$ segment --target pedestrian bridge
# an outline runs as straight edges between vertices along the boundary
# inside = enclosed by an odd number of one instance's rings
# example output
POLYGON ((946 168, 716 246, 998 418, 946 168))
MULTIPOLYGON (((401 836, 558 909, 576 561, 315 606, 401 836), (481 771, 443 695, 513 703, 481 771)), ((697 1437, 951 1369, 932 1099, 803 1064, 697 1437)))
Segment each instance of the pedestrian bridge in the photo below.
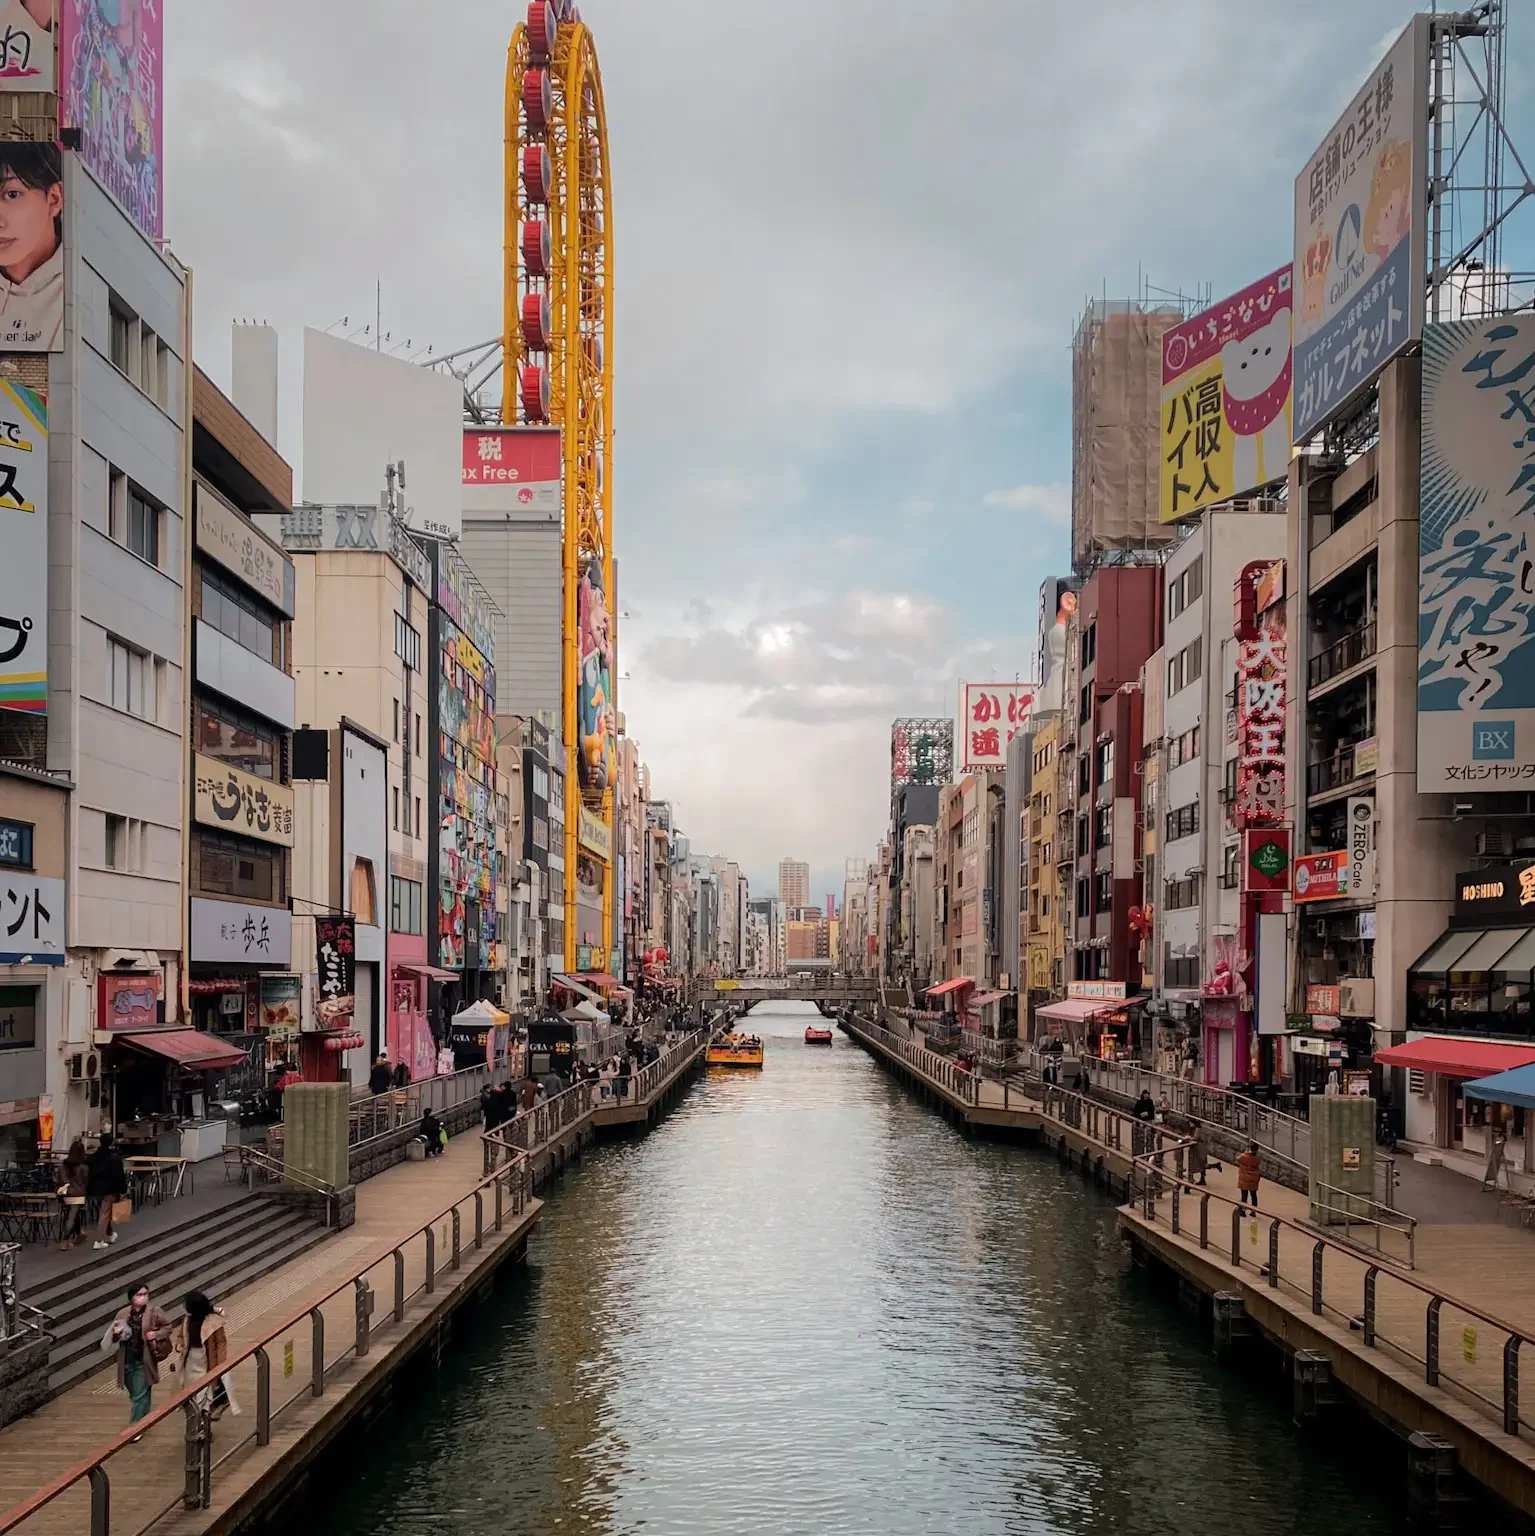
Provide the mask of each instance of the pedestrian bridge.
POLYGON ((802 1001, 834 1007, 876 1003, 880 1002, 880 988, 876 981, 837 975, 823 977, 801 976, 778 978, 751 978, 734 981, 699 982, 694 995, 696 999, 749 1006, 764 1001, 802 1001))

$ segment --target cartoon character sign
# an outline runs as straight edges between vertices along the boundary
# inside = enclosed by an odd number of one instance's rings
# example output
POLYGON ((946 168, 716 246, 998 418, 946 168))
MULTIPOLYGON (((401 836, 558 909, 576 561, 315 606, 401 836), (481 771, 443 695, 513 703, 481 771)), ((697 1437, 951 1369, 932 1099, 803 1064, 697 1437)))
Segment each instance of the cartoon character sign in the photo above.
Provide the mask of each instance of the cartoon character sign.
POLYGON ((1278 310, 1266 324, 1244 337, 1228 341, 1222 349, 1225 416, 1232 432, 1233 490, 1242 490, 1282 477, 1290 459, 1291 311, 1288 305, 1278 310))
POLYGON ((164 234, 162 201, 163 133, 161 101, 163 85, 163 35, 162 0, 60 0, 61 120, 63 126, 84 129, 83 157, 92 171, 147 236, 157 241, 164 234))
POLYGON ((612 680, 613 658, 610 622, 600 563, 589 560, 583 570, 578 591, 578 616, 580 643, 580 663, 577 687, 580 779, 584 791, 600 795, 611 781, 616 725, 612 680))

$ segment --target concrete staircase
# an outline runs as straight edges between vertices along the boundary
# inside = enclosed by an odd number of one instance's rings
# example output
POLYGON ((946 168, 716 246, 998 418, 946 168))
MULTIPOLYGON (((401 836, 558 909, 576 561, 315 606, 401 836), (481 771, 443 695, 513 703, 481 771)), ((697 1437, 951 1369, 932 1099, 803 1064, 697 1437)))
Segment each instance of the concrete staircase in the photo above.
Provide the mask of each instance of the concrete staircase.
POLYGON ((112 1362, 112 1356, 100 1352, 99 1341, 109 1321, 125 1303, 128 1285, 147 1281, 157 1304, 173 1317, 179 1317, 185 1292, 199 1288, 224 1305, 231 1294, 322 1242, 330 1233, 315 1217, 252 1194, 212 1212, 202 1213, 135 1243, 125 1238, 106 1251, 83 1250, 81 1264, 26 1291, 23 1299, 50 1316, 54 1338, 49 1371, 49 1397, 56 1396, 112 1362))

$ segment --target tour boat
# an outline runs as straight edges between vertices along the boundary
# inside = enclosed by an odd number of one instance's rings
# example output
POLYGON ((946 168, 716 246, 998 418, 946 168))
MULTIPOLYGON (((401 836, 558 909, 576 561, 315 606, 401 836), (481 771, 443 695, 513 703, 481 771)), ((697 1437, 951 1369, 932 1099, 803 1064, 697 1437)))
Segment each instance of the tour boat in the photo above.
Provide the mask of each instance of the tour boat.
POLYGON ((763 1064, 763 1045, 760 1038, 752 1035, 730 1033, 711 1043, 706 1054, 706 1060, 709 1065, 732 1067, 761 1068, 763 1064))
POLYGON ((833 1040, 833 1032, 830 1027, 823 1025, 808 1025, 804 1033, 804 1040, 806 1044, 831 1044, 833 1040))

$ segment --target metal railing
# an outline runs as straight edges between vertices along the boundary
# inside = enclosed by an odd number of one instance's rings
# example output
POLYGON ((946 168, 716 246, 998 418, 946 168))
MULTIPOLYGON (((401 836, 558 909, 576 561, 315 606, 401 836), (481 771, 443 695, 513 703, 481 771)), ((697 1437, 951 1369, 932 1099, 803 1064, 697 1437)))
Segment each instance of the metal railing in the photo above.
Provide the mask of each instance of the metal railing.
MULTIPOLYGON (((644 1102, 691 1056, 695 1055, 708 1044, 712 1031, 705 1029, 689 1032, 675 1045, 627 1079, 627 1092, 623 1097, 633 1102, 644 1102)), ((596 1085, 602 1097, 620 1099, 617 1085, 620 1079, 608 1078, 596 1085)))
MULTIPOLYGON (((168 1401, 0 1517, 0 1536, 24 1530, 46 1509, 50 1530, 61 1520, 91 1536, 110 1536, 114 1528, 112 1482, 114 1460, 141 1439, 149 1443, 136 1448, 124 1481, 142 1486, 143 1458, 171 1440, 184 1446, 185 1482, 177 1496, 148 1514, 136 1513, 132 1530, 145 1533, 177 1509, 210 1509, 217 1473, 270 1446, 274 1426, 298 1407, 323 1396, 369 1354, 374 1339, 405 1327, 408 1305, 419 1296, 434 1294, 441 1274, 462 1269, 465 1245, 481 1250, 488 1231, 499 1231, 524 1213, 532 1196, 526 1159, 518 1153, 399 1242, 381 1251, 315 1303, 300 1307, 255 1342, 238 1349, 217 1373, 224 1376, 249 1363, 255 1369, 255 1411, 243 1436, 215 1450, 211 1412, 212 1381, 204 1377, 174 1393, 168 1401), (381 1321, 375 1321, 375 1302, 382 1295, 389 1305, 381 1321)), ((130 1530, 119 1514, 115 1529, 130 1530)))
POLYGON ((484 1172, 488 1176, 510 1159, 524 1158, 591 1113, 597 1101, 596 1084, 583 1082, 574 1085, 522 1111, 494 1130, 481 1133, 484 1156, 484 1172))
POLYGON ((1311 657, 1308 663, 1308 687, 1315 688, 1368 659, 1376 653, 1376 623, 1371 621, 1352 631, 1311 657))
POLYGON ((1355 753, 1356 743, 1349 743, 1338 748, 1332 756, 1307 766, 1307 793, 1313 795, 1320 794, 1353 782, 1358 777, 1363 777, 1356 770, 1355 753))
POLYGON ((354 1100, 349 1107, 348 1146, 354 1147, 418 1122, 428 1109, 439 1115, 446 1110, 477 1099, 484 1086, 497 1086, 508 1078, 509 1068, 478 1065, 458 1072, 418 1080, 400 1088, 354 1100))
POLYGON ((1146 1220, 1218 1254, 1236 1271, 1254 1270, 1270 1289, 1287 1291, 1306 1300, 1313 1316, 1329 1318, 1347 1331, 1357 1331, 1366 1349, 1378 1349, 1420 1372, 1427 1386, 1443 1389, 1499 1424, 1504 1433, 1518 1436, 1527 1417, 1521 1406, 1520 1357, 1524 1343, 1535 1344, 1535 1336, 1465 1299, 1430 1285, 1384 1255, 1376 1259, 1307 1225, 1250 1206, 1245 1209, 1217 1191, 1195 1186, 1157 1165, 1166 1159, 1150 1156, 1136 1160, 1137 1211, 1146 1220), (1223 1212, 1229 1207, 1229 1234, 1223 1212))
POLYGON ((977 1099, 977 1077, 959 1067, 950 1059, 856 1016, 846 1027, 856 1036, 864 1036, 883 1047, 923 1075, 972 1107, 977 1099))
MULTIPOLYGON (((1142 1156, 1160 1154, 1191 1144, 1191 1139, 1151 1122, 1138 1119, 1132 1114, 1052 1084, 1044 1084, 1037 1090, 1039 1097, 1029 1107, 1037 1107, 1045 1118, 1078 1132, 1107 1149, 1122 1153, 1133 1160, 1142 1156)), ((1009 1107, 1004 1089, 1004 1107, 1009 1107)), ((1181 1152, 1177 1167, 1182 1168, 1181 1152)))
POLYGON ((1310 1197, 1313 1213, 1321 1213, 1318 1224, 1343 1227, 1346 1239, 1352 1241, 1354 1226, 1361 1227, 1378 1252, 1385 1254, 1388 1239, 1405 1241, 1405 1256, 1396 1256, 1396 1260, 1410 1269, 1416 1268, 1416 1219, 1406 1213, 1381 1204, 1373 1199, 1319 1180, 1312 1180, 1310 1197))
POLYGON ((338 1190, 328 1181, 302 1170, 287 1167, 283 1160, 254 1146, 246 1145, 239 1149, 240 1162, 253 1187, 263 1184, 282 1185, 290 1184, 325 1199, 326 1227, 333 1227, 338 1190))

